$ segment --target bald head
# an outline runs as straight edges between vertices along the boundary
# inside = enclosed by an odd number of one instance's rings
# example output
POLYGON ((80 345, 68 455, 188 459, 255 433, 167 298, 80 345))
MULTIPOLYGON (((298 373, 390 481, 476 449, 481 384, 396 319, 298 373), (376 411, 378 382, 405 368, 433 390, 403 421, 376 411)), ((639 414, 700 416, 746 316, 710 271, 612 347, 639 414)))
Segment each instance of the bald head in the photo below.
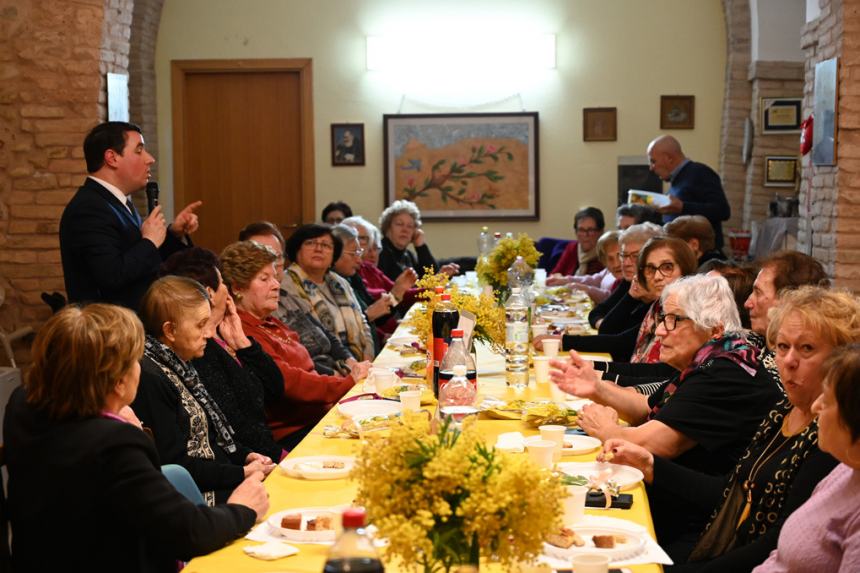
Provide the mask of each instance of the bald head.
POLYGON ((685 159, 681 146, 677 139, 669 135, 664 135, 655 139, 648 145, 647 152, 649 157, 650 167, 651 171, 663 180, 667 180, 676 167, 682 163, 685 159))

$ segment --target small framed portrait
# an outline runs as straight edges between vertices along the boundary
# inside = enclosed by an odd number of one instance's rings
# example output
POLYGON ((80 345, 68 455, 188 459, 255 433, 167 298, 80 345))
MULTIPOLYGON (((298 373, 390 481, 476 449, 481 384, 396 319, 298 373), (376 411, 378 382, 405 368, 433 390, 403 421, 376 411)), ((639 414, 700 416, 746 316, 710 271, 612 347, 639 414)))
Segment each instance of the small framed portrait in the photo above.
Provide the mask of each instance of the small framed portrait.
POLYGON ((617 108, 583 108, 583 141, 589 142, 608 141, 617 141, 617 108))
POLYGON ((764 186, 771 187, 795 187, 798 174, 798 158, 795 156, 765 156, 765 177, 764 186))
POLYGON ((762 134, 796 133, 800 132, 802 98, 761 98, 761 118, 760 120, 761 130, 762 134))
POLYGON ((665 95, 661 96, 660 113, 660 129, 694 129, 695 123, 695 96, 669 96, 665 95))
POLYGON ((332 166, 361 166, 365 165, 365 151, 364 128, 364 124, 347 123, 331 124, 332 166))

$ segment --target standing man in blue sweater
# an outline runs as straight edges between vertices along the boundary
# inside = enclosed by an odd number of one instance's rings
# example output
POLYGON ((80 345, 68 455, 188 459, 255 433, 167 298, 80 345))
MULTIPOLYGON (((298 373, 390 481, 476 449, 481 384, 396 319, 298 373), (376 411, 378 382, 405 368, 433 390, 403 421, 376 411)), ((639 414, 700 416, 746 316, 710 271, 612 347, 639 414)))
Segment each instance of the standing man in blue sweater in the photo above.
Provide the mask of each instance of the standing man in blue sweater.
POLYGON ((722 221, 727 221, 732 213, 723 189, 719 175, 706 165, 689 160, 683 153, 680 143, 672 136, 665 135, 652 140, 647 149, 651 171, 663 180, 671 183, 668 192, 672 203, 657 210, 664 215, 664 222, 668 222, 680 215, 701 215, 708 219, 714 229, 716 250, 722 250, 723 244, 722 221))

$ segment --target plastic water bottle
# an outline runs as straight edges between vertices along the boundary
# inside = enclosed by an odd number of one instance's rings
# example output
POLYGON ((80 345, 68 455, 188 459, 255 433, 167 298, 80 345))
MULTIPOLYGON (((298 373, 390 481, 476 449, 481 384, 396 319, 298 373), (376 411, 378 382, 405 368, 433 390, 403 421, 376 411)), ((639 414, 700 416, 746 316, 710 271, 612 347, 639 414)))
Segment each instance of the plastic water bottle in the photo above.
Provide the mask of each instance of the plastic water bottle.
POLYGON ((483 226, 479 235, 478 242, 479 258, 487 256, 494 247, 494 239, 487 226, 483 226))
POLYGON ((329 552, 327 560, 324 566, 323 573, 383 573, 384 569, 372 541, 366 533, 365 528, 365 510, 361 508, 349 508, 344 511, 342 518, 343 531, 329 552))
POLYGON ((455 365, 453 369, 453 377, 441 388, 438 403, 439 411, 443 417, 450 417, 454 423, 458 425, 468 416, 478 413, 475 403, 477 392, 476 387, 466 378, 466 365, 455 365))
POLYGON ((528 385, 529 319, 529 310, 525 299, 519 287, 511 288, 511 294, 505 304, 506 328, 506 374, 507 384, 517 390, 525 389, 528 385))
POLYGON ((461 365, 466 367, 466 377, 473 386, 477 389, 476 366, 473 358, 466 347, 463 339, 464 333, 462 329, 455 329, 451 331, 451 342, 445 355, 440 363, 438 384, 440 395, 445 385, 454 377, 454 370, 456 366, 461 365))
POLYGON ((522 256, 517 256, 513 264, 507 269, 508 283, 511 288, 517 287, 521 288, 523 293, 534 283, 534 279, 535 273, 531 266, 524 260, 522 256))

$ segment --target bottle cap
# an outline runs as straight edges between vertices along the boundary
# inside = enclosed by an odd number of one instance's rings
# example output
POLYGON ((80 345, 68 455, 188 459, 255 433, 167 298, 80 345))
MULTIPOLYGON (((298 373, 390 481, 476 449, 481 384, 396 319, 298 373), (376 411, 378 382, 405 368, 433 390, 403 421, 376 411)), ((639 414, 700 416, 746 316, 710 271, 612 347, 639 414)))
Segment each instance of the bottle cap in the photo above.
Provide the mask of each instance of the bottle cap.
POLYGON ((465 335, 462 329, 452 329, 451 332, 451 337, 454 338, 461 338, 465 335))
POLYGON ((467 369, 465 365, 459 364, 454 366, 452 370, 454 375, 458 377, 462 377, 466 375, 467 369))
POLYGON ((445 287, 443 286, 438 286, 434 288, 434 290, 436 294, 440 294, 444 293, 445 289, 445 287))
POLYGON ((521 292, 521 287, 512 287, 511 290, 511 294, 520 294, 521 292))
POLYGON ((445 293, 441 295, 441 300, 445 301, 449 301, 451 300, 451 296, 449 293, 445 293))
POLYGON ((363 527, 365 523, 366 513, 364 507, 351 507, 344 510, 342 517, 342 526, 345 528, 354 528, 363 527))

